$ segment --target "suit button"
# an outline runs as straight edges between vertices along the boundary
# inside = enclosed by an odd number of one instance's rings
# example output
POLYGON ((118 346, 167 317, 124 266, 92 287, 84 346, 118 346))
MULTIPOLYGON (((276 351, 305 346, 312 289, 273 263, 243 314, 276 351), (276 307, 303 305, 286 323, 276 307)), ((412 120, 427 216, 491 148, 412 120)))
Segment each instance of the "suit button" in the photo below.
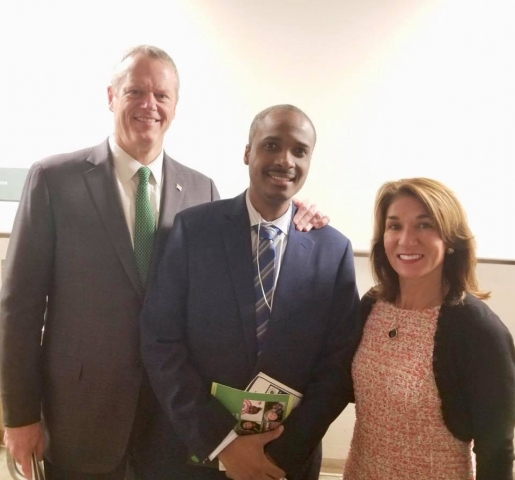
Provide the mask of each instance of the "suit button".
POLYGON ((135 364, 136 368, 141 368, 142 364, 141 359, 137 359, 139 360, 136 360, 135 364))

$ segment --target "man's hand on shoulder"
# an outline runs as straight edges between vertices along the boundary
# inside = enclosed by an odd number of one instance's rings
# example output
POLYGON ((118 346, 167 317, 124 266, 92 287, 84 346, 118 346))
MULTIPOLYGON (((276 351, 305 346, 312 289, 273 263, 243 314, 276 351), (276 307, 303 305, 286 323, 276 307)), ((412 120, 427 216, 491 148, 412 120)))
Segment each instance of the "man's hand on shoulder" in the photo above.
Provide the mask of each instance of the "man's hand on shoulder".
POLYGON ((222 462, 226 469, 226 475, 229 479, 238 480, 260 480, 281 479, 285 476, 285 472, 271 461, 264 452, 264 448, 266 444, 278 438, 283 433, 283 426, 278 428, 264 433, 250 435, 240 436, 232 442, 223 450, 219 453, 218 458, 222 462))
POLYGON ((295 224, 297 230, 309 232, 312 228, 319 229, 325 226, 329 223, 330 219, 328 216, 322 214, 317 208, 316 204, 311 204, 310 200, 299 200, 293 197, 293 204, 297 207, 297 211, 293 219, 293 223, 295 224))
POLYGON ((44 434, 41 422, 36 423, 20 427, 5 427, 4 441, 7 448, 10 452, 17 463, 21 465, 23 474, 29 479, 32 478, 31 463, 31 459, 32 453, 36 453, 36 457, 40 462, 43 458, 44 442, 44 434))

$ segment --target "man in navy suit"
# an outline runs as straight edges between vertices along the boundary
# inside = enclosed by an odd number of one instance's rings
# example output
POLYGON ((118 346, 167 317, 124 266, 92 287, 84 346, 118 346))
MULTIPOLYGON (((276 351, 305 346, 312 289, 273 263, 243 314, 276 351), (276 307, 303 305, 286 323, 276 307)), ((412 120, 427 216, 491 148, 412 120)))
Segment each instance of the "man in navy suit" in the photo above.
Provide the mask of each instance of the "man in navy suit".
POLYGON ((227 477, 234 479, 318 479, 321 459, 320 443, 328 427, 350 400, 350 366, 356 343, 355 330, 358 300, 350 241, 331 226, 304 233, 296 231, 291 220, 294 210, 291 199, 305 183, 316 138, 314 126, 305 113, 292 105, 278 105, 264 110, 253 120, 243 162, 249 166, 250 185, 247 191, 237 197, 191 208, 178 214, 146 301, 141 320, 142 354, 153 388, 172 426, 154 437, 166 442, 149 452, 146 470, 153 479, 225 478, 225 474, 214 469, 185 466, 188 451, 202 459, 216 456, 225 464, 227 477), (213 381, 243 390, 258 372, 263 372, 303 394, 302 402, 277 430, 248 436, 237 436, 232 432, 237 420, 209 393, 213 381), (273 224, 279 233, 276 243, 275 280, 269 303, 269 321, 263 337, 258 341, 256 330, 256 301, 263 271, 259 272, 256 284, 253 260, 259 239, 253 225, 261 229, 273 224), (220 451, 220 443, 231 434, 235 438, 220 451))

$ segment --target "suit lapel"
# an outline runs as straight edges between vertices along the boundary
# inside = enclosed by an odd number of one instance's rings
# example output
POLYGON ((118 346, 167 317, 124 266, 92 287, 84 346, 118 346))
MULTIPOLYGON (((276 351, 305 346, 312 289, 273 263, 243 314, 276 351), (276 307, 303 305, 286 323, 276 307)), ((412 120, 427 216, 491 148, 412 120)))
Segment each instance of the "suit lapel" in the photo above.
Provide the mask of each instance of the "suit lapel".
POLYGON ((239 309, 245 341, 247 346, 249 365, 255 365, 257 352, 255 309, 255 295, 253 282, 254 274, 252 259, 252 252, 249 217, 245 202, 245 192, 230 202, 226 215, 226 224, 221 231, 224 243, 225 253, 231 276, 235 296, 239 309))
POLYGON ((272 340, 277 336, 274 333, 274 324, 287 321, 289 317, 291 304, 298 296, 298 285, 308 272, 306 270, 309 259, 314 246, 314 241, 305 233, 297 231, 292 221, 290 226, 287 246, 281 266, 280 272, 274 295, 272 313, 267 331, 263 343, 261 359, 266 358, 266 353, 269 348, 275 348, 276 343, 272 340))
POLYGON ((150 272, 154 272, 157 268, 157 264, 163 253, 166 245, 166 241, 173 226, 174 219, 177 214, 185 208, 185 203, 188 196, 192 194, 185 189, 186 181, 173 160, 164 152, 163 167, 163 176, 161 188, 161 195, 158 226, 151 263, 151 267, 150 272))
POLYGON ((84 173, 85 180, 93 200, 117 254, 136 291, 143 298, 143 289, 138 273, 129 232, 124 215, 118 190, 115 173, 107 141, 93 149, 87 161, 92 164, 92 168, 84 173))
MULTIPOLYGON (((252 260, 252 249, 250 231, 250 223, 245 201, 245 192, 231 201, 226 212, 226 224, 222 229, 222 233, 227 261, 230 270, 233 287, 240 314, 250 365, 256 365, 257 355, 256 325, 254 279, 254 270, 252 260)), ((282 264, 274 298, 271 322, 265 339, 260 360, 266 359, 266 351, 270 348, 275 348, 273 327, 273 323, 287 321, 290 309, 290 303, 296 296, 298 282, 302 281, 303 271, 307 266, 315 243, 308 234, 296 231, 292 221, 290 227, 287 246, 282 264)), ((260 371, 258 362, 256 372, 260 371)))
POLYGON ((183 191, 183 184, 180 173, 178 173, 172 159, 165 153, 163 163, 163 176, 160 209, 158 235, 163 233, 167 234, 173 225, 173 220, 176 214, 182 210, 185 197, 187 193, 183 191))

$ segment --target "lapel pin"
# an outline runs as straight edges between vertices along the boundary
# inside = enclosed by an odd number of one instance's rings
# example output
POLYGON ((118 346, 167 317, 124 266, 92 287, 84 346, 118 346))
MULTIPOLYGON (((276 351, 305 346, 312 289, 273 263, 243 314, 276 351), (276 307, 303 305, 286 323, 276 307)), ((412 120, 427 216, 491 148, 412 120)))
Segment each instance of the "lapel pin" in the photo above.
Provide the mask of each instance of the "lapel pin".
POLYGON ((179 184, 177 182, 176 187, 176 189, 181 192, 182 192, 182 188, 184 188, 179 184))

